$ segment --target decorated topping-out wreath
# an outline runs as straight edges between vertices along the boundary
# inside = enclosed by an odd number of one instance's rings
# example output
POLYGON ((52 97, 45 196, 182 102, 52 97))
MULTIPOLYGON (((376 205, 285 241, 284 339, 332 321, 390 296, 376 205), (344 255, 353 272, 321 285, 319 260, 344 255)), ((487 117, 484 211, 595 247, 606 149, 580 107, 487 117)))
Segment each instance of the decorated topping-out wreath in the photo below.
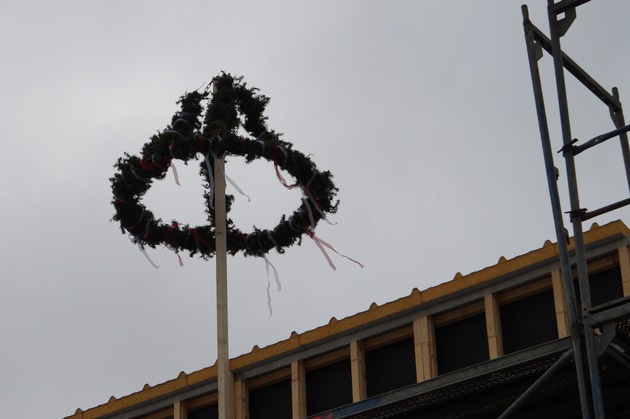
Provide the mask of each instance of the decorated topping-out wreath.
MULTIPOLYGON (((335 213, 338 205, 336 198, 337 189, 329 171, 319 171, 309 157, 292 148, 292 143, 280 140, 278 133, 266 129, 264 111, 269 99, 257 93, 257 89, 248 87, 240 78, 223 73, 213 80, 214 93, 196 91, 183 95, 178 102, 182 108, 173 117, 171 123, 143 146, 141 156, 125 154, 115 165, 117 171, 111 179, 115 214, 112 219, 119 222, 123 233, 128 233, 141 249, 146 245, 154 248, 161 243, 175 251, 188 251, 191 256, 199 254, 204 258, 210 258, 215 254, 214 191, 214 158, 228 155, 244 157, 247 163, 260 158, 266 159, 274 164, 277 177, 286 188, 301 188, 302 196, 299 207, 290 215, 283 215, 277 225, 269 230, 254 227, 253 231, 243 232, 228 218, 227 248, 229 253, 264 257, 273 248, 282 254, 286 248, 300 241, 303 234, 309 235, 323 251, 322 244, 331 247, 314 236, 315 226, 328 214, 335 213), (174 221, 166 224, 142 204, 141 199, 151 186, 154 179, 163 179, 171 166, 177 181, 177 174, 172 163, 173 159, 187 162, 192 159, 200 159, 200 174, 204 177, 206 189, 204 196, 209 224, 201 226, 192 226, 174 221), (295 178, 295 183, 289 185, 280 173, 279 167, 295 178), (249 136, 240 135, 238 128, 242 126, 249 136), (207 108, 201 120, 206 102, 207 108)), ((228 213, 234 197, 227 194, 226 203, 228 213)))

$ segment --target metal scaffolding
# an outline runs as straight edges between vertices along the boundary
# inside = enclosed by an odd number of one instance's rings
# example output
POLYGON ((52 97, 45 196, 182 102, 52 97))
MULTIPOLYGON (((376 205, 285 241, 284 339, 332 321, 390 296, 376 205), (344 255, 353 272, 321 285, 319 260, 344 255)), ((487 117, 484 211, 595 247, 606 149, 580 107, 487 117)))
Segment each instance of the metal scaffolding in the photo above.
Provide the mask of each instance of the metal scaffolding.
MULTIPOLYGON (((550 37, 545 36, 529 19, 527 6, 522 6, 524 30, 549 191, 558 244, 563 284, 568 308, 572 340, 572 349, 580 397, 581 410, 583 418, 604 418, 605 414, 602 390, 600 380, 600 357, 605 353, 618 360, 621 365, 630 366, 627 343, 619 338, 618 328, 622 319, 630 316, 630 300, 624 298, 599 307, 592 307, 582 226, 584 221, 630 204, 630 197, 592 211, 580 207, 575 161, 577 155, 612 138, 619 137, 629 191, 630 187, 630 152, 627 135, 630 125, 626 126, 617 87, 610 94, 566 54, 562 51, 560 40, 567 32, 576 18, 576 8, 591 0, 548 0, 548 12, 550 37), (573 256, 569 252, 569 235, 564 225, 557 182, 558 172, 555 166, 543 96, 543 90, 538 62, 543 56, 543 50, 550 54, 553 59, 563 145, 559 151, 565 160, 570 206, 569 215, 573 230, 574 242, 573 256), (565 81, 565 69, 607 106, 616 129, 579 144, 577 139, 572 137, 565 81), (579 301, 573 286, 572 262, 577 268, 579 288, 579 301)), ((527 397, 527 391, 501 417, 508 417, 527 397)))

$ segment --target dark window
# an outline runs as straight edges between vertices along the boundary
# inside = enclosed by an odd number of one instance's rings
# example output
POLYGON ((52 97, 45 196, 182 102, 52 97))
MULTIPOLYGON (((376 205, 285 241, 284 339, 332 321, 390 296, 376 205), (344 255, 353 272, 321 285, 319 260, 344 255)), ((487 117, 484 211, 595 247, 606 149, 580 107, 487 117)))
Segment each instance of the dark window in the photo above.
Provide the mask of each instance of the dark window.
POLYGON ((609 270, 604 271, 597 274, 589 275, 589 282, 591 294, 591 300, 592 306, 595 306, 618 299, 623 297, 623 291, 621 278, 621 274, 619 268, 614 268, 609 270))
POLYGON ((556 339, 558 338, 553 296, 552 289, 508 304, 500 306, 500 310, 504 353, 508 354, 556 339))
POLYGON ((369 397, 380 394, 412 384, 416 383, 416 376, 414 346, 414 341, 412 337, 386 346, 366 352, 365 357, 365 361, 367 388, 367 396, 369 397))
POLYGON ((485 320, 485 314, 482 313, 453 323, 436 328, 435 333, 438 370, 438 374, 443 374, 483 362, 489 359, 486 323, 485 320))
POLYGON ((249 419, 291 419, 292 415, 291 380, 286 380, 258 389, 254 390, 249 393, 249 419))
POLYGON ((218 419, 218 404, 213 404, 187 413, 187 419, 218 419))
POLYGON ((348 359, 320 368, 307 372, 306 377, 307 407, 307 415, 311 415, 327 411, 337 407, 352 403, 352 391, 350 361, 348 359))

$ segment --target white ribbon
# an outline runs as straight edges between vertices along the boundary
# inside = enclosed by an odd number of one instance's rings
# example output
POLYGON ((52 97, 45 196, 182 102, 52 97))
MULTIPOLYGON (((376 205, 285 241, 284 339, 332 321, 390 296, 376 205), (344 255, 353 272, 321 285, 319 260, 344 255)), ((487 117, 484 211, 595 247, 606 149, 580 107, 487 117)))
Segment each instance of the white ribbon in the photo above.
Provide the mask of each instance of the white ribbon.
POLYGON ((322 218, 323 219, 329 224, 331 225, 335 225, 338 223, 333 223, 326 217, 325 213, 321 210, 320 206, 315 198, 311 192, 306 187, 302 186, 301 187, 303 195, 306 194, 313 203, 313 205, 322 218))
MULTIPOLYGON (((310 206, 308 202, 308 198, 304 192, 304 188, 301 189, 302 195, 302 200, 308 214, 311 227, 311 228, 315 228, 315 223, 312 211, 310 206)), ((317 206, 315 202, 314 201, 315 206, 317 206)))
POLYGON ((283 153, 285 158, 283 164, 286 164, 288 157, 288 153, 285 148, 281 146, 277 146, 277 150, 278 149, 283 153))
POLYGON ((271 318, 272 312, 271 298, 270 289, 271 284, 269 276, 269 269, 270 265, 273 270, 277 287, 277 291, 280 292, 281 290, 281 285, 278 273, 275 267, 268 259, 264 254, 263 257, 264 261, 265 259, 267 276, 268 283, 267 288, 268 306, 271 318))
MULTIPOLYGON (((257 142, 261 145, 262 151, 263 154, 265 151, 265 142, 263 140, 257 139, 256 142, 257 142)), ((257 138, 263 137, 261 136, 265 133, 261 134, 262 135, 257 138)))
POLYGON ((133 243, 137 244, 138 247, 148 261, 155 269, 159 269, 159 265, 158 267, 151 259, 138 238, 134 235, 130 235, 129 238, 132 242, 133 243))
POLYGON ((145 239, 148 237, 148 236, 150 232, 150 225, 148 219, 145 225, 145 230, 143 236, 140 238, 145 239))
POLYGON ((165 247, 170 250, 174 252, 178 258, 179 260, 179 266, 182 267, 184 266, 183 260, 179 254, 176 249, 171 246, 167 244, 166 243, 165 247))
POLYGON ((210 162, 210 153, 209 153, 205 155, 205 161, 208 173, 209 184, 210 192, 210 208, 214 210, 214 178, 212 168, 210 162))
POLYGON ((237 192, 248 199, 249 202, 251 202, 251 198, 246 194, 244 192, 231 178, 224 173, 224 176, 227 181, 237 190, 237 192))
MULTIPOLYGON (((214 152, 210 152, 210 153, 206 154, 205 159, 206 166, 209 173, 210 191, 211 204, 211 208, 214 208, 214 179, 209 159, 211 154, 214 159, 218 159, 218 156, 214 152)), ((225 174, 225 167, 224 170, 224 176, 227 181, 237 190, 237 192, 243 196, 247 197, 248 201, 251 202, 251 198, 246 194, 244 192, 230 177, 225 174)), ((221 137, 218 138, 221 139, 221 137)))
POLYGON ((130 169, 132 173, 136 179, 142 181, 147 181, 151 179, 149 178, 145 178, 139 175, 136 171, 135 167, 132 165, 130 165, 130 169))
POLYGON ((267 231, 267 233, 269 240, 273 243, 275 247, 278 247, 278 245, 274 238, 273 237, 270 231, 267 231))
POLYGON ((313 174, 312 175, 307 182, 306 187, 309 188, 313 180, 314 180, 318 173, 316 170, 313 170, 313 174))
POLYGON ((293 226, 293 216, 291 216, 288 221, 289 227, 294 231, 298 233, 302 233, 302 230, 300 230, 293 226))
POLYGON ((153 262, 144 248, 144 246, 139 242, 138 241, 138 246, 140 250, 148 261, 155 269, 159 269, 159 266, 158 266, 153 262))

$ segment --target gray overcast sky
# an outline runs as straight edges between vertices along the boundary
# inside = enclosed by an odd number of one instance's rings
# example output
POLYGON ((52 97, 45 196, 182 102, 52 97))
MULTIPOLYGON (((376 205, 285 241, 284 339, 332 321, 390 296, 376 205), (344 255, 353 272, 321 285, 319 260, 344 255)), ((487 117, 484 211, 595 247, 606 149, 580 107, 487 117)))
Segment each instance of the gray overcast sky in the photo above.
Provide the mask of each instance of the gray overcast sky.
MULTIPOLYGON (((333 255, 338 271, 332 271, 312 241, 269 257, 279 271, 283 289, 272 294, 273 316, 268 315, 264 261, 240 256, 229 258, 230 349, 232 357, 326 323, 334 316, 339 319, 409 294, 414 287, 423 289, 496 263, 500 256, 510 258, 541 246, 546 239, 555 240, 522 30, 520 2, 500 0, 461 1, 179 2, 157 1, 25 1, 4 3, 0 17, 0 136, 4 157, 0 172, 3 223, 0 252, 0 405, 6 418, 59 418, 141 389, 145 382, 154 385, 215 363, 214 263, 185 257, 182 269, 171 251, 148 249, 156 271, 110 220, 113 214, 109 178, 114 172, 112 165, 125 151, 135 155, 152 134, 168 125, 179 95, 203 85, 222 70, 238 75, 270 97, 269 125, 336 178, 341 204, 332 226, 322 223, 316 233, 344 253, 366 263, 364 269, 333 255)), ((578 19, 562 42, 565 50, 605 87, 619 86, 622 100, 630 94, 628 46, 630 3, 622 0, 594 1, 578 8, 578 19)), ((280 187, 271 165, 257 161, 249 167, 234 157, 227 163, 227 172, 252 198, 251 204, 237 195, 232 217, 244 230, 253 225, 273 227, 281 214, 292 211, 300 199, 280 187)), ((627 197, 617 142, 612 142, 578 159, 583 207, 593 208, 627 197)), ((177 164, 182 186, 176 187, 170 175, 147 193, 146 201, 159 217, 193 223, 204 223, 202 191, 196 165, 177 164)), ((573 135, 584 140, 613 128, 606 109, 569 78, 573 135)), ((540 63, 545 74, 547 107, 556 148, 560 148, 551 61, 548 56, 540 63)), ((545 0, 528 1, 533 22, 548 34, 545 0)), ((615 219, 629 220, 627 209, 596 219, 600 225, 615 219)), ((564 165, 560 160, 562 195, 566 196, 564 165)))

